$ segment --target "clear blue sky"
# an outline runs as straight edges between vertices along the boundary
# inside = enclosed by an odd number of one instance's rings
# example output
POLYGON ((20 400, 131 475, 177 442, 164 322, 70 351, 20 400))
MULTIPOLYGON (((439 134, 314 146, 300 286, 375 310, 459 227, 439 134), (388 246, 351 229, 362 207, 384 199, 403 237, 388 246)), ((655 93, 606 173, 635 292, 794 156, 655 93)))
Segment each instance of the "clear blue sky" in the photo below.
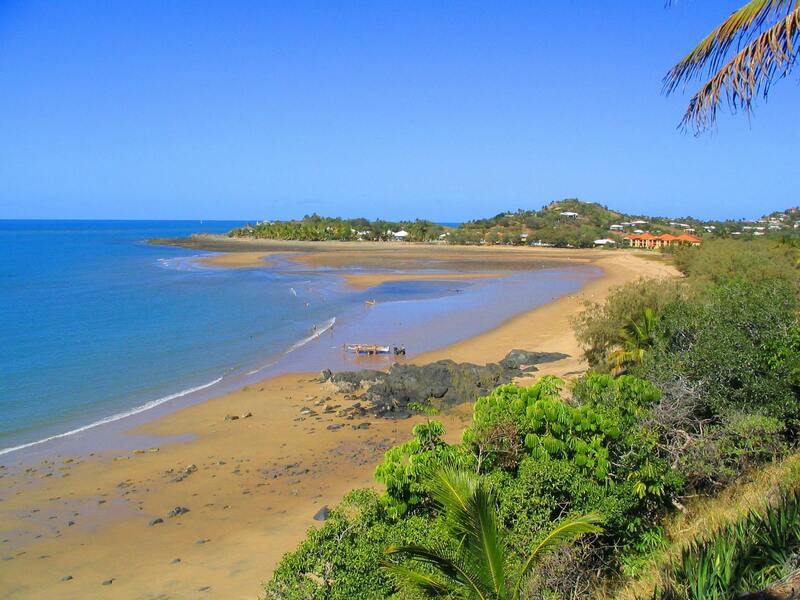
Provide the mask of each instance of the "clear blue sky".
POLYGON ((660 80, 669 67, 740 2, 685 0, 666 10, 663 0, 483 2, 334 2, 68 1, 0 0, 0 218, 286 218, 316 211, 320 214, 455 221, 521 208, 536 208, 556 198, 577 197, 631 212, 708 217, 749 217, 800 203, 798 88, 796 79, 780 82, 753 118, 722 116, 715 133, 698 138, 675 130, 689 96, 663 97, 660 80))

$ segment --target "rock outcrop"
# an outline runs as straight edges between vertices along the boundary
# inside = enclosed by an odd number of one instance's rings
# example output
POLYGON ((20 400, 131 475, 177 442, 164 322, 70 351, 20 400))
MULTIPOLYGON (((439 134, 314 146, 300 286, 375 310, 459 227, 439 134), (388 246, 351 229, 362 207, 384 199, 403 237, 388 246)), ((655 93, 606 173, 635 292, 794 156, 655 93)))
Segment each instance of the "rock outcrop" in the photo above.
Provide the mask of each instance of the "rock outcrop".
POLYGON ((395 364, 387 371, 365 370, 334 373, 329 370, 322 371, 321 380, 332 383, 342 392, 351 394, 359 393, 359 399, 369 403, 358 412, 387 417, 404 417, 411 413, 411 405, 435 403, 445 407, 473 401, 498 386, 510 382, 517 376, 538 370, 535 365, 565 359, 567 355, 559 353, 533 352, 522 350, 513 350, 498 363, 490 363, 482 366, 469 363, 457 363, 451 360, 442 360, 420 366, 411 364, 395 364))

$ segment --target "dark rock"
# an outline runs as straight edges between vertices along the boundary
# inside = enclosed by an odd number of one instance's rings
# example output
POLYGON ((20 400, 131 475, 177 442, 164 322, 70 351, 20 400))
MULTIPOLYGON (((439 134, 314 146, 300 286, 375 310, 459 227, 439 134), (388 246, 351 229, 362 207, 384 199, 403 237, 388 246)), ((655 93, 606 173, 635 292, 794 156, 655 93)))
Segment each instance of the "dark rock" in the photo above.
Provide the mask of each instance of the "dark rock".
POLYGON ((63 577, 60 580, 64 582, 72 580, 74 578, 70 575, 67 575, 63 577))
POLYGON ((333 431, 340 429, 344 426, 341 424, 335 423, 337 424, 331 424, 326 427, 326 429, 333 431))
POLYGON ((188 508, 181 506, 176 506, 168 512, 167 517, 175 517, 191 512, 188 508))
POLYGON ((568 358, 566 354, 554 352, 535 352, 518 349, 514 349, 506 355, 504 359, 500 361, 500 365, 507 369, 517 369, 527 372, 538 370, 533 365, 553 362, 568 358))
POLYGON ((112 585, 114 581, 113 577, 112 579, 109 579, 102 582, 102 585, 107 586, 112 585))
POLYGON ((330 509, 326 506, 321 507, 314 516, 313 519, 317 521, 324 521, 328 519, 330 515, 330 509))
POLYGON ((363 416, 368 413, 385 418, 407 418, 414 410, 413 404, 429 405, 433 400, 445 407, 473 401, 500 385, 511 382, 515 376, 536 370, 535 364, 555 361, 568 357, 560 353, 536 352, 514 349, 499 363, 491 363, 483 366, 446 360, 437 361, 426 365, 395 364, 386 372, 370 370, 333 373, 327 378, 339 387, 340 391, 348 394, 367 388, 359 400, 368 402, 368 410, 362 407, 362 402, 354 403, 351 407, 340 410, 337 414, 349 420, 356 416, 363 416))
POLYGON ((181 559, 180 558, 176 558, 171 561, 171 564, 177 564, 181 563, 181 559))
POLYGON ((158 517, 153 519, 149 522, 149 526, 152 526, 163 523, 164 522, 162 518, 158 517))
POLYGON ((239 418, 239 416, 235 415, 226 415, 224 419, 226 422, 229 421, 238 420, 239 418))
MULTIPOLYGON (((191 464, 186 467, 174 477, 172 478, 171 482, 180 482, 188 477, 197 470, 196 465, 191 464)), ((173 470, 171 469, 168 471, 170 472, 173 470)))

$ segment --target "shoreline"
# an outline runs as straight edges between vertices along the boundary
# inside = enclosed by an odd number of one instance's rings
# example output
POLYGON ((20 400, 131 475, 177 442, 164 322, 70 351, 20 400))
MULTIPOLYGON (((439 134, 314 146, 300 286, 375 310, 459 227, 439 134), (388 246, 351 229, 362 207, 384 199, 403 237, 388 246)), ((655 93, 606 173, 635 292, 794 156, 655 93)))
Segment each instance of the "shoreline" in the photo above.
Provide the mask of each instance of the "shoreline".
MULTIPOLYGON (((463 281, 466 288, 448 288, 446 293, 417 299, 412 296, 406 301, 392 292, 386 302, 363 304, 359 301, 348 310, 314 326, 313 332, 257 362, 209 381, 174 392, 165 390, 161 397, 140 399, 138 404, 84 423, 75 423, 70 429, 47 432, 39 439, 25 440, 0 448, 0 463, 13 464, 18 469, 55 456, 110 450, 131 450, 147 441, 138 439, 131 445, 124 433, 177 410, 227 394, 266 378, 294 372, 372 368, 386 369, 395 361, 412 363, 415 355, 482 334, 534 305, 541 305, 570 292, 568 286, 585 285, 585 279, 599 276, 579 269, 564 274, 563 269, 538 268, 529 271, 489 272, 398 272, 391 270, 380 272, 327 271, 309 272, 314 276, 335 274, 348 289, 356 291, 358 297, 367 298, 365 290, 392 282, 446 284, 453 281, 463 281), (342 345, 367 335, 367 342, 384 343, 388 340, 397 340, 398 326, 402 332, 401 345, 411 344, 408 355, 374 357, 370 360, 340 353, 342 345), (505 303, 503 293, 516 290, 517 300, 505 303), (293 353, 310 342, 316 342, 295 358, 293 353), (476 318, 485 315, 491 324, 482 326, 476 318), (553 295, 539 293, 537 287, 548 290, 554 284, 553 295), (483 284, 484 279, 492 282, 489 287, 483 284)), ((260 256, 247 257, 221 263, 227 265, 237 261, 239 269, 244 261, 256 261, 258 268, 272 266, 263 263, 260 256)), ((385 291, 376 290, 373 298, 385 296, 385 291)), ((192 262, 201 263, 206 257, 194 257, 192 262)))
MULTIPOLYGON (((344 492, 356 486, 375 486, 370 475, 386 448, 408 438, 412 424, 420 419, 389 421, 378 419, 346 421, 322 407, 353 404, 310 379, 310 373, 278 376, 179 410, 136 428, 130 434, 157 437, 188 433, 193 439, 166 444, 155 451, 104 453, 86 457, 66 457, 28 473, 12 475, 0 468, 3 485, 0 533, 7 541, 0 548, 0 573, 11 598, 103 596, 102 591, 113 591, 115 597, 136 598, 163 593, 171 597, 194 597, 204 587, 204 597, 254 598, 283 552, 291 550, 315 522, 312 517, 321 505, 336 503, 344 492), (190 512, 173 518, 165 517, 168 509, 185 505, 190 512), (132 546, 109 553, 115 539, 129 539, 132 546), (305 406, 319 413, 316 417, 304 417, 298 413, 305 406), (36 588, 27 588, 26 581, 39 580, 36 588), (145 557, 135 549, 148 547, 145 557), (111 578, 111 588, 100 587, 111 578), (147 524, 160 517, 164 523, 147 524)), ((566 352, 571 358, 540 366, 537 376, 547 373, 569 375, 582 369, 568 320, 584 299, 601 299, 611 286, 645 275, 673 276, 674 270, 661 263, 641 259, 632 253, 592 251, 586 262, 602 268, 604 274, 573 293, 509 319, 490 331, 411 359, 417 364, 445 358, 480 363, 496 361, 512 348, 566 352)), ((472 412, 464 405, 440 417, 446 423, 449 438, 455 441, 472 412)), ((315 260, 353 260, 338 253, 315 260)))

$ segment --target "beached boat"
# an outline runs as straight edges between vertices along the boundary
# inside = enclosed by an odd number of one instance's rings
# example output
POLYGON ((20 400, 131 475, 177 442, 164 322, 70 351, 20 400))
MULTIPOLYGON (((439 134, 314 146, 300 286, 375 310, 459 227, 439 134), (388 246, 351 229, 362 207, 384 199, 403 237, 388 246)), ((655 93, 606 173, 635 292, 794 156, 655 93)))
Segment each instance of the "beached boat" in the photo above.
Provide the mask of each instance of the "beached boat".
POLYGON ((371 344, 345 344, 345 350, 352 353, 359 354, 373 355, 380 354, 388 354, 392 351, 389 346, 383 346, 371 344))
POLYGON ((394 346, 394 347, 369 344, 345 344, 344 349, 349 352, 361 355, 376 355, 387 354, 404 355, 406 354, 406 350, 404 346, 394 346))
POLYGON ((345 350, 352 353, 366 355, 388 354, 392 351, 389 346, 383 346, 371 344, 345 344, 345 350))

